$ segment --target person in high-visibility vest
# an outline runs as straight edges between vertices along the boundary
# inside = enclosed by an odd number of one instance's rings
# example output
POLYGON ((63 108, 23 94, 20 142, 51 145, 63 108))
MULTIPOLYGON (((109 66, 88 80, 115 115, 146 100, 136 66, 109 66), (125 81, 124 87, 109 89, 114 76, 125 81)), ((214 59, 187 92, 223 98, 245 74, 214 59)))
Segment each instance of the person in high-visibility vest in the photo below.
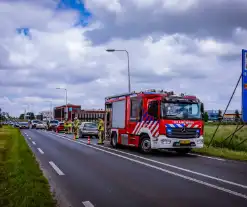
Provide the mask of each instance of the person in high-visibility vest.
POLYGON ((64 124, 64 129, 65 133, 68 133, 68 123, 67 119, 65 119, 64 124))
POLYGON ((79 137, 79 128, 80 122, 77 117, 75 117, 74 124, 74 139, 78 139, 79 137))
POLYGON ((103 119, 99 118, 98 121, 98 135, 99 137, 98 144, 105 144, 103 143, 104 139, 104 123, 103 119))
POLYGON ((72 121, 70 119, 68 122, 68 133, 71 134, 72 132, 72 121))

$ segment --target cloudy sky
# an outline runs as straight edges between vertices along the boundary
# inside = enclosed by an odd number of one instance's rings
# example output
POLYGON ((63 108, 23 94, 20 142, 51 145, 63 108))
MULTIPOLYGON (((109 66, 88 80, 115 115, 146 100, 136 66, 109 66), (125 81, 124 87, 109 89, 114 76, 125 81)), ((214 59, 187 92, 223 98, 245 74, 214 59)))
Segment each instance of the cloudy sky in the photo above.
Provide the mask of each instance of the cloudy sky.
MULTIPOLYGON (((241 72, 241 49, 247 46, 247 23, 246 18, 247 0, 101 0, 0 0, 0 107, 14 115, 18 115, 28 108, 36 113, 40 111, 49 109, 49 101, 52 101, 54 106, 64 104, 65 94, 63 90, 56 90, 57 87, 65 87, 68 91, 68 99, 70 103, 79 104, 84 108, 103 108, 104 97, 110 95, 128 91, 127 70, 127 58, 124 52, 107 53, 105 49, 110 48, 128 50, 130 55, 131 83, 132 90, 138 90, 150 88, 160 88, 197 95, 205 104, 205 109, 224 109, 241 72)), ((241 107, 241 88, 239 87, 230 108, 236 109, 241 107)))

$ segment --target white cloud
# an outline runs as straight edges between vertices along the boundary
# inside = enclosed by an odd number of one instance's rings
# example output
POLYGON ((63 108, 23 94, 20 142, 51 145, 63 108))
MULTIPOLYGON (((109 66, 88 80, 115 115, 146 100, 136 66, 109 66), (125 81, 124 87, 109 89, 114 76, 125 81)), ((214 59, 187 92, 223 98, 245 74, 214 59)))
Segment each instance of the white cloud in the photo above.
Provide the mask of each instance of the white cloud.
MULTIPOLYGON (((52 8, 37 4, 16 3, 0 3, 0 12, 4 9, 5 13, 0 13, 0 19, 5 19, 4 24, 0 29, 7 28, 0 36, 1 69, 8 69, 0 72, 1 79, 0 84, 0 97, 8 97, 8 101, 2 98, 0 102, 4 105, 4 109, 10 111, 16 115, 20 114, 29 103, 35 112, 50 108, 48 100, 52 100, 54 105, 64 104, 64 92, 54 89, 58 87, 67 87, 69 103, 80 104, 86 108, 103 108, 104 97, 110 95, 127 91, 128 87, 127 78, 127 56, 124 52, 106 53, 106 48, 127 49, 130 55, 131 81, 133 91, 148 88, 160 88, 182 92, 193 93, 199 96, 205 103, 206 108, 213 109, 224 108, 240 73, 240 58, 227 58, 233 56, 240 55, 241 46, 247 44, 245 28, 236 28, 232 32, 233 36, 231 40, 220 39, 213 36, 203 38, 178 32, 172 34, 156 32, 126 39, 112 36, 108 41, 96 45, 94 41, 87 36, 88 30, 100 36, 98 28, 106 26, 99 20, 87 28, 71 28, 78 14, 71 12, 62 12, 55 14, 52 8), (31 27, 31 39, 15 34, 15 29, 25 25, 31 27)), ((117 13, 125 12, 126 7, 119 1, 94 1, 88 2, 88 6, 93 10, 93 6, 104 7, 109 12, 117 13)), ((175 3, 182 3, 178 1, 136 1, 131 2, 136 4, 139 10, 144 10, 153 4, 164 3, 168 7, 176 9, 175 3)), ((233 109, 240 108, 239 90, 231 106, 233 109)), ((193 3, 184 0, 185 8, 189 7, 193 3)), ((122 14, 122 21, 126 17, 122 14)))

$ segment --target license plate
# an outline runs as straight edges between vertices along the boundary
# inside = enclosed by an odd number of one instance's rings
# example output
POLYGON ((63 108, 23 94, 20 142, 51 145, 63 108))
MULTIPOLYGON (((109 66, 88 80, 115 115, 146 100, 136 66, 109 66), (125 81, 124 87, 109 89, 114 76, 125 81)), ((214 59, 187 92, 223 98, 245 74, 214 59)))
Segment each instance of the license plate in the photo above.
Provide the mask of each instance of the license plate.
POLYGON ((180 140, 180 144, 190 144, 190 140, 180 140))

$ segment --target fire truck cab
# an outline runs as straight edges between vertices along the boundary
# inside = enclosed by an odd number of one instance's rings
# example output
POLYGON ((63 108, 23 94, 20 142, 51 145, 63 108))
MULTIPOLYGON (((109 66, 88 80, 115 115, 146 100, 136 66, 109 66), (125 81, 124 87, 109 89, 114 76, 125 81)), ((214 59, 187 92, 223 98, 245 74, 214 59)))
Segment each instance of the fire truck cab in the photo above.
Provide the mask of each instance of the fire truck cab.
POLYGON ((161 90, 157 91, 157 90, 152 89, 144 91, 122 94, 105 98, 105 108, 106 112, 105 121, 105 134, 106 140, 110 141, 111 145, 115 148, 120 145, 131 146, 138 148, 144 153, 148 153, 155 149, 168 149, 177 151, 179 153, 188 153, 193 148, 203 148, 203 139, 204 127, 203 118, 204 108, 203 104, 196 96, 180 94, 181 95, 176 95, 172 92, 168 92, 161 90))

